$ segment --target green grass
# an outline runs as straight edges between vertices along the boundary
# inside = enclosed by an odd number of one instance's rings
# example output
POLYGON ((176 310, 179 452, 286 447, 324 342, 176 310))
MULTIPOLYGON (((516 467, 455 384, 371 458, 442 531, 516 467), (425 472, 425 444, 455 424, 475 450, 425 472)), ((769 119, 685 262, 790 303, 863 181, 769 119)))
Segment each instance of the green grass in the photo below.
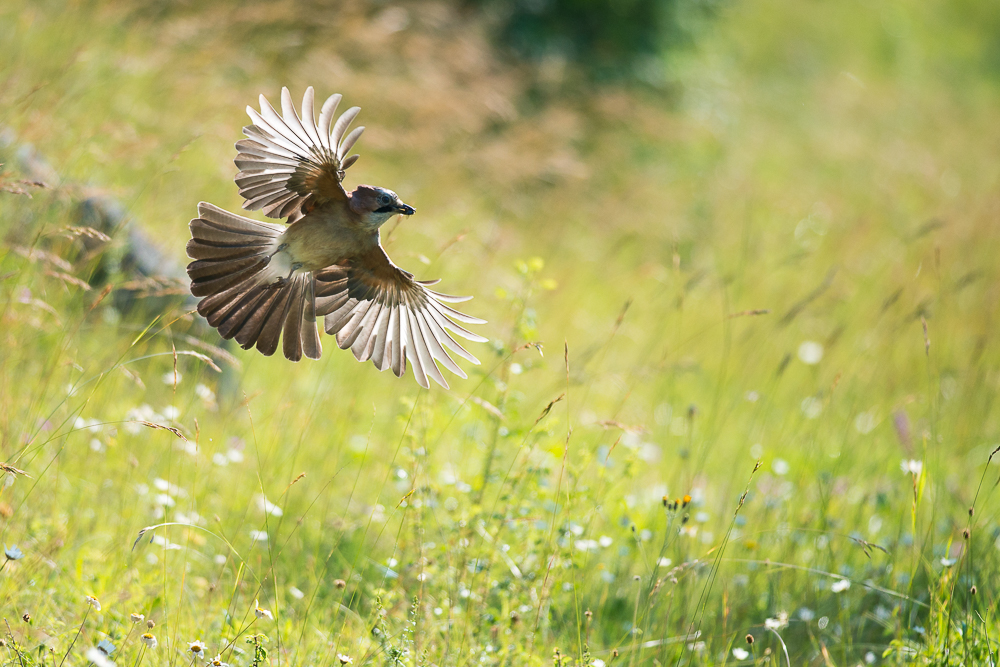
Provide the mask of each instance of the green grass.
MULTIPOLYGON (((30 475, 6 474, 0 498, 0 540, 25 554, 0 569, 5 665, 85 665, 85 651, 107 636, 119 665, 192 663, 187 644, 199 639, 233 666, 256 662, 247 636, 265 634, 268 664, 336 666, 341 653, 358 665, 785 664, 784 646, 793 664, 986 664, 996 656, 1000 510, 990 456, 1000 441, 997 344, 1000 67, 995 56, 1000 12, 974 2, 796 3, 753 0, 728 5, 689 51, 664 63, 667 91, 611 86, 590 89, 549 63, 532 70, 496 59, 477 18, 436 3, 407 4, 407 28, 389 35, 382 5, 327 9, 302 3, 187 6, 12 1, 0 8, 0 122, 53 163, 49 187, 25 196, 0 191, 0 459, 30 475), (238 210, 231 147, 260 91, 274 98, 281 85, 344 93, 368 127, 349 180, 390 186, 419 213, 391 230, 386 245, 394 261, 452 293, 476 295, 467 311, 490 320, 469 379, 430 392, 356 362, 327 338, 322 361, 296 364, 218 345, 180 297, 130 298, 116 267, 126 232, 92 252, 62 231, 81 224, 78 202, 107 193, 182 267, 188 222, 201 199, 238 210), (157 649, 143 651, 131 612, 156 621, 157 649), (921 462, 919 475, 900 470, 910 460, 921 462), (255 600, 275 618, 256 618, 255 600)), ((25 177, 14 146, 0 149, 6 184, 25 177)))

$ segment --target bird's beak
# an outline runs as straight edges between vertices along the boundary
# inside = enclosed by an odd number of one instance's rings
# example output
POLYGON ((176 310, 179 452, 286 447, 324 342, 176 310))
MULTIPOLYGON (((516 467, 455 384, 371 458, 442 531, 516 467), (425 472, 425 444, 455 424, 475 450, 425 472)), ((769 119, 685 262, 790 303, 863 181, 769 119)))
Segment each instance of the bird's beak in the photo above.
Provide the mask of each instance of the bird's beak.
POLYGON ((408 216, 415 214, 415 209, 407 204, 400 202, 396 207, 398 213, 408 216))

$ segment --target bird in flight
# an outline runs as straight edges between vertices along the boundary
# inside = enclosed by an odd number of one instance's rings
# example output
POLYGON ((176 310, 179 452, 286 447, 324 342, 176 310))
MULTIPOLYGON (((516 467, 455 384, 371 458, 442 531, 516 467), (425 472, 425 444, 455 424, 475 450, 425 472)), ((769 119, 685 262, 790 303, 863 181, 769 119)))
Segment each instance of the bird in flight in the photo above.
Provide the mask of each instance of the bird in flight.
POLYGON ((234 338, 245 350, 255 346, 263 355, 273 355, 281 338, 283 355, 289 360, 318 359, 323 354, 316 319, 323 316, 323 326, 343 350, 349 348, 360 362, 371 360, 380 371, 390 368, 400 378, 410 362, 417 382, 427 389, 430 379, 449 387, 436 362, 463 379, 467 377, 448 352, 477 365, 479 361, 462 347, 451 334, 479 343, 487 340, 458 324, 484 324, 483 320, 466 315, 448 305, 472 298, 445 295, 428 288, 439 281, 420 281, 391 262, 381 244, 379 228, 396 214, 413 215, 416 209, 402 202, 395 191, 363 184, 348 193, 343 184, 345 172, 360 156, 348 154, 365 127, 347 130, 361 109, 353 106, 333 121, 342 95, 329 96, 315 120, 313 87, 306 89, 299 116, 287 87, 281 93, 282 116, 260 95, 260 111, 247 107, 252 124, 242 129, 247 137, 236 143, 236 180, 246 210, 261 210, 267 218, 284 219, 288 226, 249 219, 202 201, 196 218, 189 223, 192 237, 187 246, 192 295, 203 298, 196 309, 226 339, 234 338))

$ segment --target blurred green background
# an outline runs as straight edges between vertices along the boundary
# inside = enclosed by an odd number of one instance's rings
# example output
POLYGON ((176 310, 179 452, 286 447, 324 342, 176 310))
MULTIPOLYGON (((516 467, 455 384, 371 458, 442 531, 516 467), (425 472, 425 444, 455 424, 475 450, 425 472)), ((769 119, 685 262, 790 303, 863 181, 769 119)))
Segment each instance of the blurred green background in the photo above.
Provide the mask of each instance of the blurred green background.
POLYGON ((12 622, 10 660, 84 665, 86 649, 106 637, 119 648, 112 660, 179 664, 196 638, 230 664, 252 664, 246 634, 267 634, 270 663, 336 665, 340 653, 360 664, 784 664, 785 648, 794 664, 984 664, 997 642, 998 504, 987 462, 997 443, 1000 156, 1000 4, 974 1, 554 0, 363 2, 8 2, 0 6, 0 295, 0 458, 32 476, 7 473, 0 501, 0 539, 26 553, 0 570, 0 592, 12 622), (396 263, 451 293, 475 295, 466 311, 489 320, 470 378, 430 392, 356 362, 326 337, 322 361, 296 364, 225 346, 193 316, 177 277, 198 201, 240 210, 232 160, 247 106, 310 86, 362 107, 361 159, 346 181, 391 187, 419 213, 384 229, 383 242, 396 263), (156 620, 159 647, 142 653, 128 615, 137 610, 156 620), (103 610, 85 615, 84 594, 99 595, 103 610), (167 521, 180 524, 150 531, 133 550, 140 528, 167 521), (277 618, 255 618, 254 600, 277 618))

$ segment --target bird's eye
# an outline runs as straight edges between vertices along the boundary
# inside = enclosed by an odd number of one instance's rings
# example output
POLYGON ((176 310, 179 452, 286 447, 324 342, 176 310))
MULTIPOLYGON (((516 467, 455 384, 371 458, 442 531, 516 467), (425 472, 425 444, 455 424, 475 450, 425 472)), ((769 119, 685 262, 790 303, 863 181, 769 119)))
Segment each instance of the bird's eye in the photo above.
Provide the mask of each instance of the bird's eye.
POLYGON ((392 203, 392 199, 389 195, 385 194, 380 194, 378 197, 378 203, 383 206, 386 206, 392 203))

